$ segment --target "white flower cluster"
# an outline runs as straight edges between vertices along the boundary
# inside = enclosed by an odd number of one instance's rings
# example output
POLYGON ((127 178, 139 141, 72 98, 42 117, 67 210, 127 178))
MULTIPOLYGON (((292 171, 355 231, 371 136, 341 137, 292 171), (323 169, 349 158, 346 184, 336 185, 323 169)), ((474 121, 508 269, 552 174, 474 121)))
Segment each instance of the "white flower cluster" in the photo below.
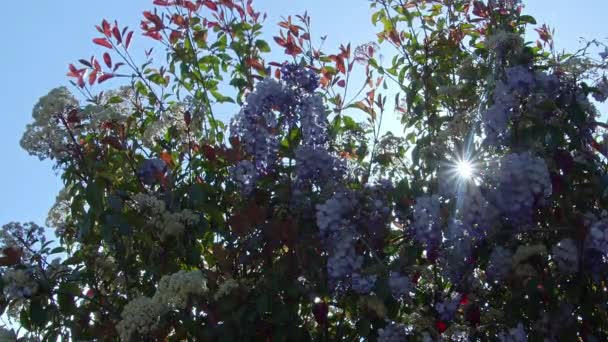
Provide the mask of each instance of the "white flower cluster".
POLYGON ((8 269, 2 276, 7 296, 13 298, 29 298, 38 291, 38 284, 34 277, 34 268, 27 268, 25 269, 8 269))
POLYGON ((153 196, 141 193, 133 196, 133 199, 139 212, 148 214, 152 224, 161 231, 161 237, 163 240, 169 237, 173 237, 181 235, 184 231, 186 226, 198 223, 199 217, 192 211, 188 209, 185 209, 179 212, 171 212, 167 210, 165 202, 153 196))
POLYGON ((104 92, 101 98, 102 105, 90 105, 83 108, 83 114, 90 119, 91 123, 95 125, 99 125, 111 121, 120 123, 125 121, 129 116, 136 112, 136 108, 133 104, 137 102, 133 88, 124 86, 115 90, 111 90, 104 92))
POLYGON ((34 122, 27 125, 26 130, 20 142, 22 147, 32 155, 38 156, 41 160, 46 158, 55 159, 62 159, 66 157, 68 137, 66 130, 57 123, 55 116, 68 108, 77 107, 79 104, 76 98, 64 87, 52 89, 47 95, 42 97, 34 107, 32 113, 34 122))
POLYGON ((214 300, 218 301, 219 300, 223 297, 227 295, 235 289, 239 288, 239 283, 235 280, 231 278, 220 284, 219 288, 213 296, 214 300))
POLYGON ((207 290, 206 280, 201 271, 192 271, 190 272, 182 270, 169 276, 163 276, 160 281, 154 299, 159 302, 171 308, 176 308, 185 309, 188 303, 188 299, 192 296, 199 296, 205 294, 207 290))
POLYGON ((509 32, 502 30, 498 30, 495 34, 488 36, 486 41, 486 45, 491 51, 495 51, 499 56, 503 56, 509 53, 516 53, 520 51, 523 47, 523 40, 521 35, 515 33, 509 32))
POLYGON ((153 331, 157 328, 160 321, 160 316, 170 310, 175 309, 185 309, 188 301, 192 296, 199 296, 207 293, 206 279, 200 271, 186 271, 182 270, 176 273, 162 277, 159 283, 157 290, 152 298, 143 296, 137 298, 126 304, 121 315, 122 320, 116 325, 122 341, 129 341, 134 334, 145 335, 153 331))
POLYGON ((116 327, 122 341, 129 341, 134 333, 145 335, 157 328, 158 323, 160 316, 165 309, 161 303, 152 298, 143 296, 135 299, 126 304, 121 315, 122 320, 118 323, 116 327))
POLYGON ((46 274, 46 278, 53 279, 55 279, 63 275, 63 274, 67 274, 70 270, 70 268, 62 264, 59 258, 54 258, 48 267, 45 271, 46 274))

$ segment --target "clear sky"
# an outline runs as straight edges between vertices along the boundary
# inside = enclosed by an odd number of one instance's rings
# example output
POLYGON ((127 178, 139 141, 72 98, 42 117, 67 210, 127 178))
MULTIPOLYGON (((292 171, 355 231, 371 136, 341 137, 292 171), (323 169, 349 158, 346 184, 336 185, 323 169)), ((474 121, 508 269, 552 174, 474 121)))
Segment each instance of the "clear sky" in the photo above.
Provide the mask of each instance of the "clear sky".
MULTIPOLYGON (((12 221, 34 221, 43 225, 48 210, 61 186, 61 180, 55 175, 50 162, 40 162, 37 158, 28 156, 18 145, 26 124, 31 121, 31 110, 36 101, 54 87, 68 84, 65 74, 68 63, 101 51, 91 44, 91 39, 97 36, 94 26, 103 18, 114 19, 135 29, 138 25, 142 11, 151 7, 151 0, 106 0, 102 1, 60 0, 53 1, 39 0, 27 2, 27 8, 21 1, 9 1, 3 4, 2 19, 5 28, 2 37, 4 42, 0 59, 3 80, 0 84, 0 100, 1 106, 0 143, 2 150, 0 173, 0 224, 12 221)), ((370 22, 368 0, 255 0, 256 7, 269 13, 266 31, 270 38, 277 30, 275 24, 281 16, 303 13, 307 9, 313 20, 313 35, 329 35, 326 45, 329 51, 340 43, 352 42, 353 46, 373 40, 375 36, 370 22)), ((555 28, 559 48, 574 50, 579 46, 578 37, 606 39, 608 35, 605 16, 608 11, 608 0, 523 0, 527 7, 526 12, 535 16, 540 23, 546 23, 555 28)), ((145 43, 144 39, 138 38, 135 42, 145 43)))

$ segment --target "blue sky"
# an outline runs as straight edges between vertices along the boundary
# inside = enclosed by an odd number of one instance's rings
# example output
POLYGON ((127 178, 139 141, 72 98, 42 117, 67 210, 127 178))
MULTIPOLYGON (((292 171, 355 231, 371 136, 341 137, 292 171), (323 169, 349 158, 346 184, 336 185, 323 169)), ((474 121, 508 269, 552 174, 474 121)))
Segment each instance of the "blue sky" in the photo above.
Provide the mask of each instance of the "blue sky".
MULTIPOLYGON (((53 170, 51 162, 40 162, 37 158, 28 156, 18 145, 26 124, 31 121, 31 109, 38 99, 54 87, 68 84, 65 76, 67 64, 79 58, 87 57, 100 51, 90 42, 97 34, 93 26, 100 22, 101 18, 114 19, 133 28, 138 27, 141 11, 150 8, 151 0, 126 1, 122 0, 87 1, 78 0, 30 1, 27 10, 23 8, 23 2, 11 1, 4 4, 2 18, 5 27, 3 37, 3 52, 0 57, 4 82, 0 83, 0 97, 3 122, 0 126, 0 145, 3 151, 0 172, 0 224, 12 221, 33 221, 42 224, 62 183, 53 170)), ((368 0, 256 0, 257 8, 268 12, 267 29, 269 35, 277 31, 275 24, 282 15, 303 13, 306 9, 313 19, 313 34, 320 35, 329 34, 326 45, 329 51, 340 43, 351 42, 354 46, 374 39, 374 30, 370 24, 368 0)), ((579 37, 604 39, 608 37, 604 16, 608 11, 608 1, 604 0, 528 0, 526 12, 535 16, 540 23, 546 23, 555 28, 559 47, 574 51, 579 45, 579 37)), ((134 43, 136 49, 146 43, 144 39, 137 38, 134 43)))

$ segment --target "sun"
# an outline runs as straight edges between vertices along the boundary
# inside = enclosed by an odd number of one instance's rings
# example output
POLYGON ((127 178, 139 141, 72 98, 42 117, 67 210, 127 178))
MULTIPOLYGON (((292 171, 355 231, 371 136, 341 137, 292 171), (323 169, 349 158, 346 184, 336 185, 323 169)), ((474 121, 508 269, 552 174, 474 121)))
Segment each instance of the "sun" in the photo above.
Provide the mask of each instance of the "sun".
POLYGON ((473 165, 470 161, 466 160, 459 160, 455 166, 455 170, 459 178, 466 180, 470 179, 473 177, 474 173, 474 169, 473 165))

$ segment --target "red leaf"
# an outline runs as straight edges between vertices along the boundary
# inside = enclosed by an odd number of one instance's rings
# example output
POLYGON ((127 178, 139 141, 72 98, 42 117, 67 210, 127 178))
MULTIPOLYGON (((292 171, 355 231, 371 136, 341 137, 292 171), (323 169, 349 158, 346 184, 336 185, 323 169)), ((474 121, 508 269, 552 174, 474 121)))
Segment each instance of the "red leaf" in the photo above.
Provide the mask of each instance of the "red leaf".
POLYGON ((125 48, 127 48, 128 49, 131 42, 131 41, 134 31, 130 31, 127 35, 126 37, 125 44, 125 48))
POLYGON ((79 59, 79 62, 84 65, 88 67, 92 68, 92 67, 91 63, 90 63, 84 59, 79 59))
POLYGON ((93 65, 95 70, 99 72, 101 71, 101 67, 99 63, 96 59, 92 59, 93 65))
POLYGON ((66 75, 72 77, 77 77, 79 73, 78 69, 76 69, 74 65, 70 63, 68 66, 69 70, 69 73, 66 75))
POLYGON ((111 35, 111 27, 109 23, 104 19, 102 22, 102 32, 105 36, 109 38, 111 35))
POLYGON ((169 37, 169 39, 170 43, 174 44, 182 37, 182 33, 179 31, 173 30, 175 31, 172 31, 169 37))
POLYGON ((246 60, 246 64, 256 70, 261 71, 265 70, 265 69, 262 63, 258 60, 254 58, 249 58, 246 60))
POLYGON ((111 136, 106 136, 108 137, 104 137, 101 141, 102 143, 113 147, 118 150, 122 150, 124 149, 122 145, 119 140, 115 137, 111 136))
POLYGON ((213 11, 217 11, 218 9, 217 5, 210 0, 205 0, 203 3, 204 5, 213 11))
POLYGON ((112 32, 114 36, 114 37, 119 44, 122 43, 122 37, 119 30, 117 26, 114 26, 112 32))
POLYGON ((84 88, 85 86, 85 82, 83 76, 84 75, 78 75, 77 78, 77 84, 80 88, 84 88))
POLYGON ((114 66, 113 71, 114 72, 120 67, 125 64, 121 62, 118 62, 120 63, 116 63, 114 66))
POLYGON ((18 247, 8 247, 3 249, 3 252, 5 256, 1 257, 0 258, 0 266, 10 266, 18 264, 21 262, 22 252, 22 250, 17 248, 18 247))
POLYGON ((106 51, 103 55, 103 59, 105 63, 108 67, 108 68, 112 68, 112 62, 111 57, 106 51))
POLYGON ((340 87, 344 88, 346 86, 346 82, 345 80, 342 80, 338 81, 337 85, 340 87))
POLYGON ((274 37, 274 39, 277 43, 280 46, 284 46, 286 43, 284 39, 280 37, 274 37))
POLYGON ((162 38, 161 34, 157 31, 150 31, 143 34, 145 36, 147 36, 155 40, 159 40, 158 41, 162 40, 162 38))
POLYGON ((193 12, 197 10, 197 6, 193 3, 190 1, 185 1, 183 5, 188 11, 193 12))
POLYGON ((164 0, 156 0, 152 3, 155 5, 160 6, 169 6, 173 4, 174 3, 164 0))
POLYGON ((217 157, 215 150, 211 145, 206 144, 202 146, 204 157, 211 161, 215 161, 217 157))
POLYGON ((95 82, 97 78, 97 71, 95 70, 91 70, 89 75, 88 77, 88 81, 89 85, 93 85, 95 82))
POLYGON ((100 84, 109 79, 113 78, 116 75, 109 73, 104 73, 104 74, 98 77, 98 84, 100 84))
POLYGON ((93 39, 93 42, 98 45, 103 46, 109 49, 112 49, 112 45, 111 44, 107 39, 103 38, 95 38, 97 39, 93 39))

